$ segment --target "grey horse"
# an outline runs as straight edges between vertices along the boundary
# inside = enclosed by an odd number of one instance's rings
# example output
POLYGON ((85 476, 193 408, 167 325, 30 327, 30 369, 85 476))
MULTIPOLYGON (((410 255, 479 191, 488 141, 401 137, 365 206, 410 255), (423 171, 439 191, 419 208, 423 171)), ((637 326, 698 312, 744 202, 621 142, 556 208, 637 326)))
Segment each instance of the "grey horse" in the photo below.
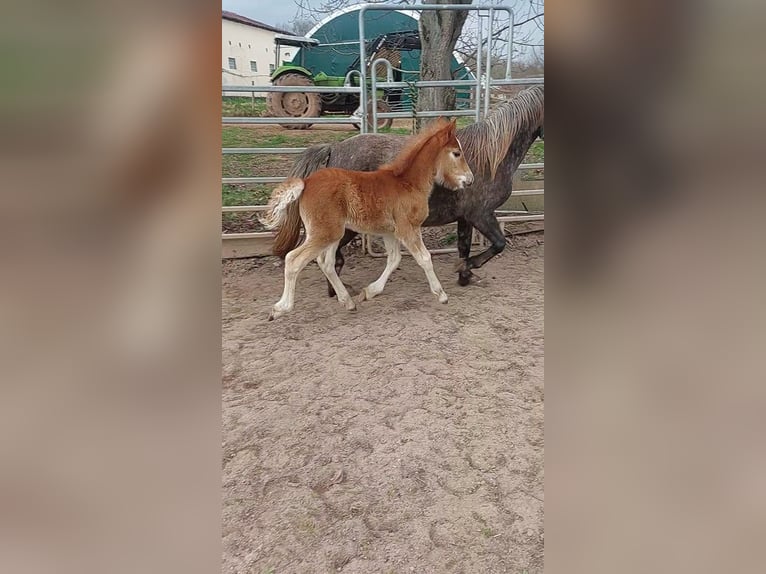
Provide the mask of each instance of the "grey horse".
MULTIPOLYGON (((506 240, 494 213, 512 194, 512 178, 532 143, 542 134, 544 119, 544 87, 540 85, 526 89, 513 98, 501 104, 483 120, 461 129, 456 133, 476 179, 469 190, 455 192, 437 185, 432 192, 429 201, 429 214, 423 226, 438 226, 457 222, 457 245, 459 256, 462 261, 457 270, 459 285, 468 285, 473 275, 471 269, 479 268, 505 248, 506 240), (489 249, 470 257, 472 233, 474 227, 490 241, 489 249)), ((293 165, 290 175, 303 178, 323 167, 336 167, 361 171, 373 171, 393 159, 406 143, 409 137, 383 134, 361 134, 339 142, 312 146, 300 155, 293 165)), ((342 248, 358 234, 348 229, 337 249, 335 267, 339 275, 344 264, 342 248)), ((336 294, 328 283, 330 297, 336 294)))

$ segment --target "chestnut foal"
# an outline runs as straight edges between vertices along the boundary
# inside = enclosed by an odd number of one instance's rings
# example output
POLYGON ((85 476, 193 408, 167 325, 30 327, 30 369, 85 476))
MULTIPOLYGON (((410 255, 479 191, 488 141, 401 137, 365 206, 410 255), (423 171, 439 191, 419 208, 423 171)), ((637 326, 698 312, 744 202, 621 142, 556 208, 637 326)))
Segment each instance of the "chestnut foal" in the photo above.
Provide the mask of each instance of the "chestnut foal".
POLYGON ((390 275, 400 262, 399 241, 405 246, 425 272, 431 290, 443 304, 448 298, 434 272, 430 254, 423 244, 420 227, 428 215, 428 199, 435 182, 452 190, 462 189, 473 182, 473 175, 463 155, 460 143, 456 137, 456 123, 440 119, 418 136, 390 163, 373 172, 363 172, 332 168, 322 169, 303 179, 291 177, 279 185, 272 194, 267 211, 261 222, 270 229, 279 229, 274 244, 274 253, 285 258, 285 285, 282 297, 273 307, 269 320, 291 311, 294 304, 294 292, 298 274, 314 258, 335 290, 339 301, 349 310, 354 310, 356 305, 335 271, 335 252, 346 228, 359 232, 383 237, 387 254, 387 264, 381 276, 362 291, 359 300, 371 299, 381 293, 390 275), (306 241, 298 247, 301 220, 306 228, 306 241))

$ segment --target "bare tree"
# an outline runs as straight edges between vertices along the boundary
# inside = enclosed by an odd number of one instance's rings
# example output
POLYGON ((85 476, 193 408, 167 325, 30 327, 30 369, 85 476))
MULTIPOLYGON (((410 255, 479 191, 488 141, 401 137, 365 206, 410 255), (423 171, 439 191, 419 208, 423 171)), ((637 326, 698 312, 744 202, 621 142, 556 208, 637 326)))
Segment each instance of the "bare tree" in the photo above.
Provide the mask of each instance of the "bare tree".
MULTIPOLYGON (((506 61, 509 56, 514 64, 512 68, 517 75, 541 75, 543 66, 544 0, 482 0, 482 4, 510 5, 514 12, 514 22, 497 20, 489 42, 485 31, 481 45, 478 40, 478 16, 476 12, 460 11, 425 11, 421 13, 419 26, 422 46, 420 74, 422 80, 441 80, 452 79, 451 61, 453 52, 460 54, 466 66, 474 71, 477 52, 483 50, 485 63, 487 50, 491 50, 493 65, 490 72, 493 77, 498 77, 505 73, 506 61), (513 30, 514 49, 512 54, 507 54, 507 38, 513 30)), ((360 0, 295 0, 298 9, 293 22, 299 21, 313 23, 339 10, 360 2, 360 0)), ((416 110, 421 111, 452 109, 455 105, 455 90, 451 88, 423 88, 419 91, 416 110)), ((471 4, 473 0, 422 0, 427 4, 471 4)), ((367 0, 372 3, 414 4, 416 0, 367 0)))
MULTIPOLYGON (((422 11, 419 24, 422 49, 420 67, 420 76, 422 81, 443 80, 452 79, 451 63, 454 49, 468 15, 468 11, 443 11, 422 11)), ((434 88, 421 88, 417 101, 417 111, 451 110, 455 108, 455 89, 447 87, 438 87, 434 88)), ((471 4, 471 0, 424 0, 423 4, 471 4)))
POLYGON ((314 20, 306 18, 303 18, 296 16, 289 23, 285 22, 277 25, 276 27, 287 31, 297 36, 304 36, 315 24, 314 20))
MULTIPOLYGON (((483 4, 509 5, 514 13, 513 26, 508 18, 503 22, 504 13, 497 13, 500 18, 494 25, 491 42, 487 36, 488 31, 486 21, 483 24, 483 28, 481 45, 483 60, 486 64, 488 53, 492 56, 492 77, 502 77, 505 72, 507 59, 511 57, 513 73, 521 75, 541 75, 543 66, 544 56, 543 36, 544 32, 544 0, 516 0, 509 3, 504 0, 482 0, 483 4), (513 33, 513 52, 509 55, 507 49, 507 42, 509 33, 513 33), (488 45, 492 50, 488 52, 488 45)), ((459 39, 455 49, 469 68, 476 70, 476 60, 479 49, 478 29, 479 23, 477 13, 471 13, 464 27, 463 33, 459 39)))
POLYGON ((311 0, 294 0, 297 7, 296 20, 305 20, 310 21, 315 24, 323 18, 339 10, 355 4, 368 3, 414 4, 416 0, 324 0, 320 2, 316 2, 311 0))

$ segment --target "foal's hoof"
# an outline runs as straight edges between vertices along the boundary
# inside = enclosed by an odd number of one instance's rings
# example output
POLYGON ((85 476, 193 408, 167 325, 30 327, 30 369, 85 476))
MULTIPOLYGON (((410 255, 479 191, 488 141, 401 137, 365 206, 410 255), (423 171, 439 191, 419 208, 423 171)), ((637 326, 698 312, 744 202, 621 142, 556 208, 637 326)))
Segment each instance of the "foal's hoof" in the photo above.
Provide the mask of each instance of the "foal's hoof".
POLYGON ((438 299, 440 303, 445 304, 448 302, 448 297, 446 293, 447 292, 442 291, 438 296, 438 299))
POLYGON ((371 300, 375 297, 376 297, 378 293, 368 291, 368 287, 364 287, 366 288, 362 289, 359 295, 359 301, 367 301, 371 300))
POLYGON ((373 299, 376 295, 369 293, 367 287, 364 287, 359 293, 356 299, 356 301, 360 303, 364 301, 368 301, 373 299))
POLYGON ((283 311, 275 307, 273 307, 270 312, 268 317, 268 321, 272 321, 277 318, 285 314, 288 311, 283 311))
POLYGON ((356 311, 357 308, 355 303, 353 299, 349 298, 344 304, 345 308, 350 311, 356 311))

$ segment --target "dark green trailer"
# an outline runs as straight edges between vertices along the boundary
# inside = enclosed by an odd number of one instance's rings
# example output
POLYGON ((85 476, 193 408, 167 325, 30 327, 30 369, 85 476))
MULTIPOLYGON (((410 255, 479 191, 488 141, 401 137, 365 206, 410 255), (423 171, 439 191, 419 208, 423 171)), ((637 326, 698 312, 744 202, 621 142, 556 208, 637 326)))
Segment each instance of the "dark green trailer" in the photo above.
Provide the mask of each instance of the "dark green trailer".
MULTIPOLYGON (((273 85, 294 86, 359 86, 359 74, 349 72, 360 71, 358 25, 358 9, 351 8, 343 11, 321 23, 304 38, 277 35, 275 39, 276 63, 271 78, 273 85), (290 61, 280 61, 280 55, 284 46, 299 47, 298 51, 290 61)), ((401 12, 365 12, 365 29, 372 38, 366 41, 366 68, 368 72, 368 90, 371 63, 379 58, 384 58, 392 64, 394 81, 415 82, 419 77, 421 47, 416 19, 409 14, 401 12)), ((348 114, 359 113, 359 97, 357 93, 271 92, 268 99, 270 114, 277 117, 316 117, 327 114, 348 114)), ((377 91, 378 111, 407 110, 412 109, 414 89, 388 88, 377 91)), ((453 79, 474 79, 473 74, 453 56, 452 63, 453 79)), ((385 81, 387 73, 383 65, 376 70, 378 80, 385 81)), ((284 124, 291 129, 307 129, 311 124, 284 124)), ((378 128, 391 124, 391 118, 378 120, 378 128)), ((468 102, 469 93, 459 93, 459 101, 468 102)), ((372 121, 370 108, 368 118, 372 121)))

